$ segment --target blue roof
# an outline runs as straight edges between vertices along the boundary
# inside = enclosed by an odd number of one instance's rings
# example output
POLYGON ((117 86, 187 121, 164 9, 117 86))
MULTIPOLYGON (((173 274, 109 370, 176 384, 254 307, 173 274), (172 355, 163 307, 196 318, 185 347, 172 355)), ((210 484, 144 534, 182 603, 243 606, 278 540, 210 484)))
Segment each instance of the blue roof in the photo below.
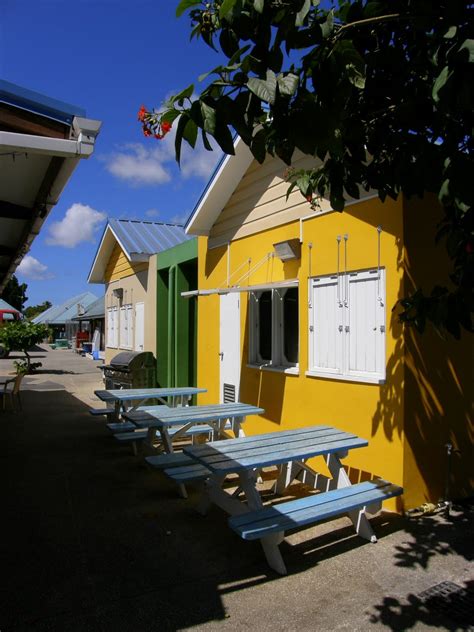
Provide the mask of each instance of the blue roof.
POLYGON ((43 116, 71 125, 74 116, 85 117, 87 112, 82 108, 47 96, 30 90, 0 79, 0 101, 43 116))
POLYGON ((128 255, 139 254, 152 255, 180 244, 194 237, 191 235, 186 235, 183 226, 178 224, 170 224, 158 222, 153 222, 117 219, 110 219, 108 223, 113 231, 116 237, 128 255))
POLYGON ((0 309, 3 310, 7 310, 20 311, 18 310, 7 303, 7 302, 0 298, 0 309))
POLYGON ((66 301, 58 306, 52 306, 32 320, 36 324, 41 323, 55 325, 53 324, 60 325, 70 320, 78 315, 77 305, 79 304, 85 308, 97 300, 97 296, 89 292, 85 292, 70 298, 66 301))

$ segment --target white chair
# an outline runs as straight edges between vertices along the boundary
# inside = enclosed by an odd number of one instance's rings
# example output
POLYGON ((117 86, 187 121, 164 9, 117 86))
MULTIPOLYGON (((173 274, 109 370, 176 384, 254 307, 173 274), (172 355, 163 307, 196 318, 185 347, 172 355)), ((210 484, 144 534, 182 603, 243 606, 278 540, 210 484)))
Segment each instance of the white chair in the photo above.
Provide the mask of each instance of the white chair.
POLYGON ((6 403, 7 399, 9 399, 12 410, 16 411, 17 410, 21 411, 22 409, 20 395, 20 388, 22 380, 24 376, 24 373, 19 373, 14 377, 5 381, 0 383, 0 387, 3 386, 3 390, 0 391, 0 394, 3 400, 3 410, 6 410, 6 403))

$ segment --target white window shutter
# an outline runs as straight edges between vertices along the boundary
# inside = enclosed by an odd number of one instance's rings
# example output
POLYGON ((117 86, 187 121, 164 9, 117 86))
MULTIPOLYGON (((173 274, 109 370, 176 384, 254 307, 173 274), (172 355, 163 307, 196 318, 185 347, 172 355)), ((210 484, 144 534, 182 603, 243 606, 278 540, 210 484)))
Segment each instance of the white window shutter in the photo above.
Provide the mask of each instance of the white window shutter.
POLYGON ((342 369, 343 310, 340 298, 338 280, 337 275, 315 278, 312 282, 312 307, 310 317, 310 369, 320 372, 336 374, 341 373, 342 369))
POLYGON ((348 274, 348 323, 349 327, 346 332, 346 365, 345 370, 348 375, 363 377, 371 377, 383 379, 385 375, 385 329, 384 324, 385 302, 385 284, 384 271, 372 270, 348 274))

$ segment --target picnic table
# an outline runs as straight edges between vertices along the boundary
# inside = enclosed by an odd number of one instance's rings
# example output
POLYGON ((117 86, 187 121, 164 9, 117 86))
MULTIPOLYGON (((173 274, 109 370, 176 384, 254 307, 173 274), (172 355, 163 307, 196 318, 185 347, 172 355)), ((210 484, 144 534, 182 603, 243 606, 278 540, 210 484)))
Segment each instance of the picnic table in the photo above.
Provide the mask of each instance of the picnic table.
POLYGON ((243 436, 242 426, 247 416, 263 414, 264 409, 248 404, 239 402, 174 408, 152 407, 142 407, 136 411, 128 411, 124 414, 124 418, 134 423, 137 428, 148 428, 148 444, 152 445, 157 432, 159 432, 166 453, 173 453, 173 448, 169 431, 174 427, 179 426, 179 430, 173 433, 173 440, 177 439, 189 432, 193 427, 205 424, 212 428, 213 438, 228 437, 227 431, 231 429, 235 436, 243 436))
POLYGON ((107 404, 113 405, 113 411, 112 415, 114 423, 119 421, 121 408, 124 408, 127 402, 134 402, 128 411, 133 411, 151 399, 156 399, 165 404, 173 406, 185 406, 191 397, 196 394, 206 392, 207 389, 195 387, 171 387, 167 388, 126 389, 121 389, 95 390, 94 393, 99 399, 107 404))
POLYGON ((285 530, 311 524, 341 514, 348 514, 358 535, 375 543, 376 537, 369 523, 365 511, 372 513, 379 509, 383 500, 401 494, 402 489, 385 481, 378 480, 352 485, 341 461, 351 450, 367 446, 368 441, 355 435, 330 426, 314 426, 304 428, 218 441, 184 448, 184 457, 189 460, 181 466, 165 469, 165 473, 178 483, 205 479, 204 491, 198 509, 204 514, 212 502, 230 514, 229 526, 245 540, 260 539, 268 564, 280 574, 286 574, 286 568, 278 546, 283 539, 285 530), (302 473, 311 475, 314 488, 321 491, 317 494, 264 507, 257 486, 257 474, 260 469, 268 466, 275 466, 279 469, 274 491, 281 492, 297 478, 301 479, 302 473), (317 456, 324 456, 331 476, 327 477, 315 471, 307 464, 307 460, 317 456), (237 474, 239 479, 238 489, 231 494, 222 487, 228 474, 237 474), (239 499, 239 492, 243 492, 244 501, 239 499))
MULTIPOLYGON (((137 411, 125 413, 124 417, 135 424, 137 428, 145 428, 147 433, 147 442, 149 446, 153 446, 157 431, 159 433, 164 454, 146 457, 146 461, 154 468, 161 469, 172 466, 179 466, 188 461, 188 457, 183 458, 182 453, 174 454, 173 441, 187 436, 194 431, 212 433, 213 439, 221 439, 231 436, 226 432, 231 429, 235 436, 243 436, 242 426, 247 416, 262 414, 264 409, 248 404, 238 402, 236 403, 228 403, 177 408, 145 407, 137 411)), ((183 481, 177 481, 181 496, 187 498, 187 493, 183 481)))

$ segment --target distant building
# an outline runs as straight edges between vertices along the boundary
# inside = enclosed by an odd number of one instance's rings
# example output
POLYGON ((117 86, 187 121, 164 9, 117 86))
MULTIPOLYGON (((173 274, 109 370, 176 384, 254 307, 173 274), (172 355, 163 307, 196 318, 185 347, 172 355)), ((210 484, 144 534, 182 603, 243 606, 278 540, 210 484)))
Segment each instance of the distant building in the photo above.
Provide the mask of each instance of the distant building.
POLYGON ((62 338, 72 339, 79 326, 76 322, 74 326, 74 330, 68 330, 68 323, 72 323, 72 319, 83 314, 87 308, 94 302, 98 300, 96 295, 89 292, 85 292, 70 298, 59 305, 51 307, 34 318, 32 322, 36 324, 42 323, 48 325, 52 331, 52 335, 53 339, 62 338))
POLYGON ((73 323, 77 324, 79 332, 88 332, 89 336, 88 341, 93 342, 95 337, 93 336, 98 335, 97 350, 101 351, 105 351, 105 296, 102 296, 88 306, 81 315, 76 316, 72 318, 73 323))
POLYGON ((89 283, 105 284, 106 340, 105 359, 107 364, 120 350, 157 352, 157 257, 159 253, 192 239, 191 236, 186 235, 182 225, 154 222, 110 219, 106 226, 88 277, 89 283))

